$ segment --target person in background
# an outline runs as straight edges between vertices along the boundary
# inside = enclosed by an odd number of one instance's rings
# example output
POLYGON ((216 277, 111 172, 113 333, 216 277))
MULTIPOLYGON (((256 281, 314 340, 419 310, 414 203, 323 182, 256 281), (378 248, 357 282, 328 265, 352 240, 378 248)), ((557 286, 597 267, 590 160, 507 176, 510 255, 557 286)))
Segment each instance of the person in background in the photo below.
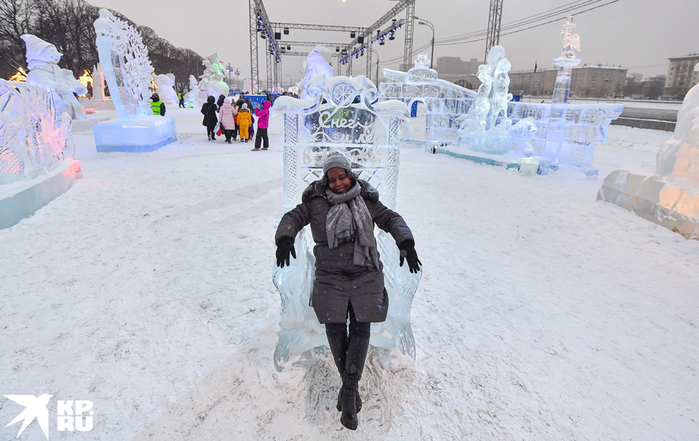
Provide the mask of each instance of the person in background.
POLYGON ((240 109, 239 109, 237 117, 239 128, 240 141, 243 142, 243 141, 247 143, 249 138, 249 128, 252 123, 252 116, 248 108, 247 104, 243 103, 240 109))
POLYGON ((217 107, 218 105, 217 111, 219 111, 223 104, 225 100, 225 95, 221 94, 220 94, 217 101, 217 107))
POLYGON ((238 112, 237 111, 234 105, 231 104, 232 98, 227 96, 224 101, 224 102, 220 109, 219 114, 220 121, 223 131, 225 135, 225 143, 232 143, 231 138, 235 130, 235 117, 238 112))
POLYGON ((158 93, 153 93, 151 97, 151 109, 154 115, 165 116, 166 108, 164 102, 160 100, 158 93))
MULTIPOLYGON (((244 96, 243 92, 241 92, 238 97, 238 99, 235 103, 236 109, 239 111, 244 103, 244 101, 243 96, 244 96)), ((237 114, 236 116, 236 131, 239 136, 240 132, 240 129, 239 124, 237 118, 237 114)))
POLYGON ((207 135, 209 140, 215 140, 215 134, 214 129, 218 120, 216 113, 217 109, 214 96, 208 96, 207 102, 202 105, 201 112, 204 116, 202 124, 207 127, 207 135))
POLYGON ((258 120, 254 151, 259 151, 261 144, 263 145, 262 150, 268 150, 269 146, 268 132, 269 110, 271 106, 271 102, 269 100, 265 100, 262 105, 262 109, 255 109, 255 116, 257 116, 258 120))
POLYGON ((183 91, 178 92, 179 108, 185 108, 184 95, 183 91))
POLYGON ((384 285, 383 267, 374 234, 374 225, 391 234, 400 250, 400 266, 406 259, 411 272, 419 272, 421 263, 414 248, 415 242, 411 231, 401 216, 380 203, 378 191, 351 171, 351 162, 341 152, 333 152, 328 155, 323 167, 323 179, 312 182, 303 193, 302 202, 283 216, 277 228, 275 236, 277 266, 282 267, 290 264, 290 256, 296 257, 294 245, 296 234, 309 224, 314 242, 315 276, 310 301, 319 322, 325 325, 326 334, 335 364, 342 379, 342 386, 338 395, 337 409, 341 412, 341 424, 352 431, 358 428, 357 414, 361 408, 361 400, 358 393, 358 383, 361 378, 369 346, 371 323, 386 321, 388 309, 388 297, 384 285), (349 334, 346 328, 349 318, 349 334))

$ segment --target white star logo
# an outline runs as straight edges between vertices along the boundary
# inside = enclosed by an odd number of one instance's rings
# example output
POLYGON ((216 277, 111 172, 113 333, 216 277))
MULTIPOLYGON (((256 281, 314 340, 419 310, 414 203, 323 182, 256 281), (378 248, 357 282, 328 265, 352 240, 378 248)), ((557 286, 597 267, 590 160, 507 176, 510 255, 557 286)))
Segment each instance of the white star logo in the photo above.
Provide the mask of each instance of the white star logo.
POLYGON ((24 421, 17 436, 17 439, 30 423, 36 418, 47 440, 49 439, 48 430, 48 412, 47 405, 52 395, 43 394, 38 397, 27 395, 5 395, 5 397, 27 408, 23 411, 6 426, 7 427, 16 423, 23 419, 24 421))

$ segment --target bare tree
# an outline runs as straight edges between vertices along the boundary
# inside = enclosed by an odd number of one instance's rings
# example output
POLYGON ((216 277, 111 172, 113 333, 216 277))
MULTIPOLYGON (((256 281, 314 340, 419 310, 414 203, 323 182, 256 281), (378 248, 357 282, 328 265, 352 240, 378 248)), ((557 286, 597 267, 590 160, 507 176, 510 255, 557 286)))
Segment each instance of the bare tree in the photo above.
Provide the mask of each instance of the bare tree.
MULTIPOLYGON (((91 5, 82 0, 0 0, 0 77, 7 78, 14 74, 20 66, 26 68, 26 46, 19 36, 29 33, 55 45, 63 55, 59 65, 73 71, 76 77, 81 75, 86 68, 89 72, 98 61, 95 32, 93 23, 99 16, 99 8, 91 5)), ((161 38, 149 27, 137 27, 132 21, 115 11, 111 11, 115 16, 126 21, 137 28, 149 50, 151 61, 157 73, 173 73, 180 84, 191 74, 197 75, 203 58, 189 49, 176 48, 166 40, 161 38)))

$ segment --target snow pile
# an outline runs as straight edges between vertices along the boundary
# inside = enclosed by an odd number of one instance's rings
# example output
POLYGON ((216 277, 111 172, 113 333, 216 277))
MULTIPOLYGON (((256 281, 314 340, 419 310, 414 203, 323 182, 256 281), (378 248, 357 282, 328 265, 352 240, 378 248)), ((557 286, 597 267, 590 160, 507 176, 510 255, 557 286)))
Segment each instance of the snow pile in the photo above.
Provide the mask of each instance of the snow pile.
MULTIPOLYGON (((177 119, 178 141, 151 153, 96 153, 91 130, 74 135, 85 179, 30 218, 0 232, 0 278, 1 282, 0 346, 2 394, 53 394, 49 407, 51 440, 376 439, 687 439, 698 438, 699 354, 699 244, 595 199, 600 183, 567 166, 549 176, 523 177, 516 173, 410 148, 402 150, 397 208, 414 231, 424 274, 412 308, 418 360, 413 364, 398 359, 387 371, 372 352, 360 389, 364 402, 357 434, 342 429, 334 403, 340 382, 328 354, 316 353, 293 369, 276 373, 272 361, 279 316, 279 298, 271 280, 274 251, 272 219, 282 206, 282 118, 270 121, 271 151, 250 153, 251 144, 208 142, 198 109, 167 109, 177 119), (57 400, 92 400, 95 428, 87 433, 56 432, 55 413, 57 400)), ((668 133, 610 126, 608 142, 596 147, 595 165, 603 176, 621 166, 653 168, 657 151, 668 133)), ((23 408, 2 397, 0 404, 0 438, 15 439, 19 424, 4 428, 23 408)), ((19 439, 44 439, 34 421, 19 439)))

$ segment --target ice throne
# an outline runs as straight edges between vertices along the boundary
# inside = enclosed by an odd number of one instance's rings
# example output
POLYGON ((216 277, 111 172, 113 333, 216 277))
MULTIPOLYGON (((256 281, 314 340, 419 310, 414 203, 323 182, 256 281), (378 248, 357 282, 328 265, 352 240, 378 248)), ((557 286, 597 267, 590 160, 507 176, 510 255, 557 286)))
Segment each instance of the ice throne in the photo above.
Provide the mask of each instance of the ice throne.
MULTIPOLYGON (((376 102, 377 92, 375 85, 364 76, 327 78, 322 74, 310 80, 305 90, 305 99, 279 97, 272 108, 272 115, 284 113, 284 207, 275 220, 275 228, 284 213, 300 203, 302 192, 312 182, 322 177, 322 165, 328 153, 337 150, 346 154, 352 162, 353 171, 376 188, 383 203, 389 208, 395 209, 399 159, 399 142, 409 115, 407 105, 398 101, 376 102)), ((280 293, 282 305, 279 339, 275 349, 274 364, 280 371, 290 359, 316 347, 327 345, 323 326, 318 322, 308 300, 313 286, 315 266, 311 233, 308 225, 297 235, 295 244, 297 256, 288 267, 274 269, 273 280, 280 293)), ((415 346, 410 319, 412 301, 420 279, 420 274, 411 274, 406 267, 399 267, 399 252, 392 237, 377 228, 375 233, 384 268, 385 286, 389 296, 389 310, 386 322, 372 324, 371 345, 385 350, 385 354, 389 356, 394 349, 415 359, 415 346)))

